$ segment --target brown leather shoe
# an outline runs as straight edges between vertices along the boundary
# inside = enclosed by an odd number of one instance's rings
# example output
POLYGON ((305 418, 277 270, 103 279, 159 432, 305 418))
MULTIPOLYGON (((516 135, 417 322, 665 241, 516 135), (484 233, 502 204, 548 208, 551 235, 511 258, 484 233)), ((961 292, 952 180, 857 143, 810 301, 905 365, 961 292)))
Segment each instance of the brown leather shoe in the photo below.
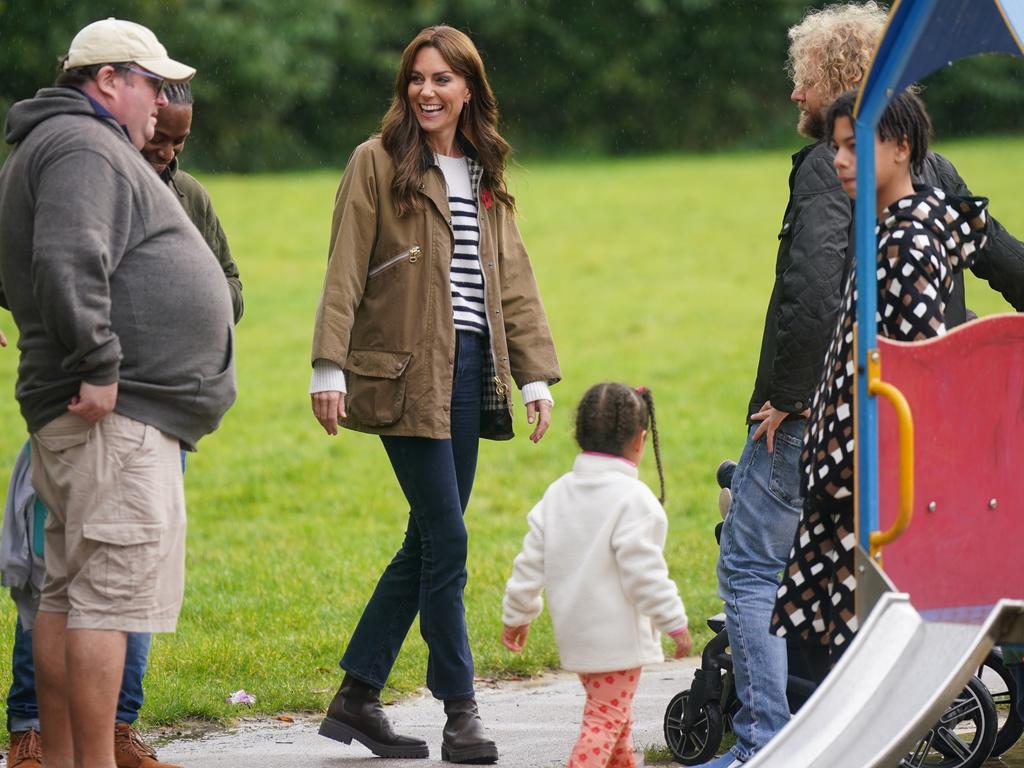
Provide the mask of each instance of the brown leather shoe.
POLYGON ((7 768, 42 768, 42 758, 41 741, 39 732, 33 729, 10 732, 10 748, 7 757, 7 768))
POLYGON ((128 723, 116 722, 114 732, 114 744, 115 760, 117 768, 180 768, 180 766, 160 762, 157 758, 156 751, 144 742, 141 737, 128 723))

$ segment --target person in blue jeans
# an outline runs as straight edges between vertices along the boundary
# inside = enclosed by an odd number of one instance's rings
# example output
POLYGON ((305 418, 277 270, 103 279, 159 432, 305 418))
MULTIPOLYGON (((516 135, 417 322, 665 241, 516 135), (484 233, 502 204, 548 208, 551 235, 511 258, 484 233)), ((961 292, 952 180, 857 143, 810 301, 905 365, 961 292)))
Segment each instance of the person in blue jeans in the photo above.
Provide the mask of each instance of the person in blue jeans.
POLYGON ((381 707, 380 693, 416 616, 428 650, 426 686, 444 704, 441 755, 446 762, 479 764, 497 762, 498 750, 483 725, 474 693, 474 669, 463 598, 467 577, 468 534, 464 520, 474 480, 480 438, 507 439, 513 437, 510 393, 513 383, 521 388, 534 443, 547 431, 553 401, 548 387, 560 379, 556 355, 529 259, 515 223, 513 201, 503 181, 508 145, 498 132, 497 107, 478 50, 466 34, 444 25, 423 29, 403 51, 390 108, 379 133, 353 150, 336 197, 328 264, 314 332, 310 392, 313 415, 329 436, 340 427, 379 435, 410 510, 403 543, 380 578, 340 661, 346 674, 321 723, 320 735, 345 743, 358 741, 380 757, 425 758, 430 754, 425 740, 396 733, 381 707))
POLYGON ((789 182, 790 195, 780 232, 774 284, 767 312, 756 380, 747 411, 748 436, 731 482, 732 502, 723 526, 718 567, 719 592, 724 602, 739 707, 732 721, 737 743, 722 756, 705 765, 722 768, 750 759, 790 720, 785 684, 789 673, 786 641, 768 633, 776 594, 802 512, 800 459, 807 412, 840 305, 840 285, 845 266, 851 207, 832 166, 832 149, 822 139, 825 103, 851 87, 849 83, 830 82, 837 72, 848 73, 858 61, 866 67, 874 41, 885 20, 885 12, 874 3, 842 6, 811 14, 790 31, 789 69, 795 86, 790 98, 800 109, 798 132, 816 141, 794 155, 789 182), (825 68, 825 55, 846 55, 852 67, 825 68))

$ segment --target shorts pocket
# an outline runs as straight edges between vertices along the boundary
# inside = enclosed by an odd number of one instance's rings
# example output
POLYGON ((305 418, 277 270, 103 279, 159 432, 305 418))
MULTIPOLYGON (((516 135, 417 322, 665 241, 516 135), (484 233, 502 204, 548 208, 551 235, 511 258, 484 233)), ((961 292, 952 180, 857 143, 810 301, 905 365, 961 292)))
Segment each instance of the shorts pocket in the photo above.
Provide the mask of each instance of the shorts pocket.
POLYGON ((117 602, 131 601, 133 605, 146 605, 155 599, 159 571, 164 555, 165 537, 171 523, 168 517, 168 499, 173 498, 174 482, 180 483, 180 460, 175 446, 168 447, 166 437, 157 428, 118 414, 111 414, 104 421, 102 434, 106 441, 106 462, 110 471, 103 476, 103 494, 82 521, 82 536, 92 549, 82 567, 87 583, 102 601, 117 602))
POLYGON ((161 540, 165 527, 159 522, 122 519, 113 521, 96 521, 83 524, 83 538, 94 544, 95 548, 79 576, 86 578, 91 588, 101 597, 110 601, 149 601, 155 597, 161 554, 161 540))
POLYGON ((774 450, 772 456, 769 489, 772 494, 785 503, 794 506, 801 506, 801 486, 800 459, 803 443, 802 438, 794 436, 779 429, 774 434, 774 450))
POLYGON ((345 368, 346 380, 348 391, 345 404, 348 417, 356 424, 368 426, 386 426, 396 423, 403 415, 406 387, 406 372, 412 353, 371 350, 355 350, 350 353, 345 368))
POLYGON ((100 425, 101 434, 106 458, 112 467, 123 469, 130 467, 152 452, 146 450, 147 439, 151 440, 154 429, 141 421, 113 412, 104 417, 100 425))
POLYGON ((77 459, 80 453, 79 449, 88 443, 93 432, 94 424, 72 413, 66 413, 52 420, 35 432, 33 436, 41 448, 51 455, 56 460, 68 467, 74 469, 78 463, 77 459))

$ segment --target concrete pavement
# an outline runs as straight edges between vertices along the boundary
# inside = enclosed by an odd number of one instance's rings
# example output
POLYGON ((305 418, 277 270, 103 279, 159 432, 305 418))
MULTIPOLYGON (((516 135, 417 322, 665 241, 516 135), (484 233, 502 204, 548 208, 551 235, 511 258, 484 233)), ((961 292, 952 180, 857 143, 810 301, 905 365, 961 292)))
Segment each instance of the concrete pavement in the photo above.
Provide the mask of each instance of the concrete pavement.
MULTIPOLYGON (((420 768, 440 760, 441 730, 444 718, 441 704, 427 695, 420 695, 387 707, 389 717, 400 732, 426 739, 430 747, 429 760, 379 759, 357 743, 345 745, 317 735, 319 718, 298 718, 291 724, 274 721, 249 722, 229 731, 192 739, 169 741, 159 746, 160 760, 190 768, 420 768)), ((564 765, 578 730, 585 698, 575 674, 558 673, 531 680, 479 685, 476 693, 482 716, 502 755, 498 764, 507 768, 545 768, 564 765)), ((663 747, 662 724, 664 712, 673 694, 688 687, 700 659, 693 657, 680 661, 670 661, 644 670, 634 704, 634 743, 639 752, 648 746, 663 747)))

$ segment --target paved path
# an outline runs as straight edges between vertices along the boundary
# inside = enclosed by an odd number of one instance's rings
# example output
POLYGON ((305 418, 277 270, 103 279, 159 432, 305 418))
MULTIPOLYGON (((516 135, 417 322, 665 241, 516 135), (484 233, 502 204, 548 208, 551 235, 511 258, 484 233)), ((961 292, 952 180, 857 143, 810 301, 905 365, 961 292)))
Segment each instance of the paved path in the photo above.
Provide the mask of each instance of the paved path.
MULTIPOLYGON (((427 696, 417 696, 387 708, 388 714, 400 732, 426 739, 431 753, 429 761, 375 758, 359 744, 344 745, 317 735, 318 719, 305 719, 292 724, 273 722, 246 723, 231 731, 197 739, 172 741, 159 747, 160 759, 189 768, 423 768, 432 762, 440 762, 441 729, 444 715, 440 703, 427 696)), ((482 715, 500 750, 499 765, 508 768, 545 768, 564 765, 581 719, 584 697, 576 676, 563 673, 533 680, 478 687, 477 696, 482 715)), ((673 661, 645 669, 634 703, 634 743, 639 751, 648 746, 664 747, 662 724, 664 710, 673 695, 688 686, 699 658, 673 661)))

